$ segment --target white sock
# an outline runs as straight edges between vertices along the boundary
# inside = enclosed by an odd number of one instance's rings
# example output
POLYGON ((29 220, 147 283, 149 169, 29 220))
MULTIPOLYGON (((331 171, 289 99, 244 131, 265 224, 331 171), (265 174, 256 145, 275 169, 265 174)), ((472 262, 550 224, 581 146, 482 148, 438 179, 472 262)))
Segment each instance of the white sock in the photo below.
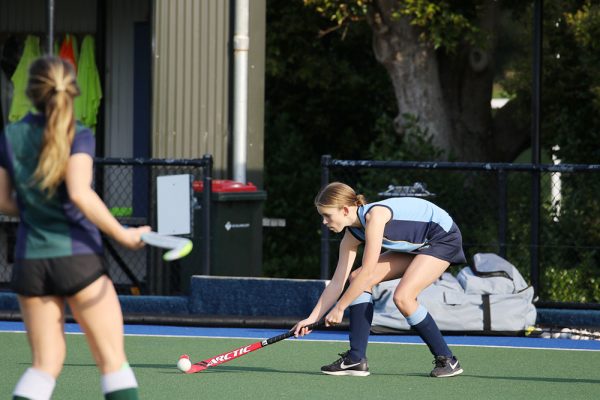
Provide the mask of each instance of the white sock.
POLYGON ((111 393, 117 391, 132 388, 137 388, 138 386, 135 376, 133 372, 128 363, 125 363, 121 369, 121 370, 103 375, 101 381, 102 390, 103 394, 111 393))
POLYGON ((18 382, 12 395, 27 398, 33 400, 49 400, 55 387, 56 380, 49 374, 43 371, 31 367, 27 369, 18 382))

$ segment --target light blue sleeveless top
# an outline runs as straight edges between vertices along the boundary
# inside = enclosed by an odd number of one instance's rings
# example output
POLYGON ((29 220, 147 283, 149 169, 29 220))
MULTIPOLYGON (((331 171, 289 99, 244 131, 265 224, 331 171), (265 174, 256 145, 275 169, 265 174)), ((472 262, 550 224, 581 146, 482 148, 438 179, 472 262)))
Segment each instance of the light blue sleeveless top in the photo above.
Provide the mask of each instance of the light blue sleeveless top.
POLYGON ((392 212, 392 218, 385 225, 382 247, 389 250, 401 252, 411 252, 428 245, 430 241, 435 240, 447 234, 452 229, 454 222, 447 212, 429 201, 418 198, 404 197, 400 198, 392 198, 358 207, 358 216, 362 227, 348 227, 351 234, 361 241, 365 241, 366 214, 374 207, 386 207, 392 212))

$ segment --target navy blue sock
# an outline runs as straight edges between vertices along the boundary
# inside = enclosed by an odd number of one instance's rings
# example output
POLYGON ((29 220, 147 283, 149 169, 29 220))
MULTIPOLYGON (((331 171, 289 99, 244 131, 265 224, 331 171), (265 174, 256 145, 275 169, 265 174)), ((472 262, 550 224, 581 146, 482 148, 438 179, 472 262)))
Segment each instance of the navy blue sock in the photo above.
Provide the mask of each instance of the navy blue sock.
POLYGON ((349 309, 350 325, 349 323, 350 335, 349 333, 350 348, 349 357, 354 362, 358 362, 363 359, 366 359, 366 353, 372 320, 373 320, 373 306, 371 293, 365 292, 360 296, 350 305, 349 309))
POLYGON ((431 316, 423 306, 419 304, 419 308, 411 315, 407 317, 407 320, 413 329, 415 329, 418 334, 429 348, 430 352, 435 356, 441 356, 452 357, 452 353, 441 333, 437 325, 431 316))

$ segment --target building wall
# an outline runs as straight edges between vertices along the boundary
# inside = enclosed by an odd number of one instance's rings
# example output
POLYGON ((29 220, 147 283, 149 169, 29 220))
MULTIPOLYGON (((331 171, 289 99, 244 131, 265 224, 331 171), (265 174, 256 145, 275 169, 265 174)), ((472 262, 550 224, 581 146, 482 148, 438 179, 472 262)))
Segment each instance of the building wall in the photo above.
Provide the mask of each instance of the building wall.
MULTIPOLYGON (((199 158, 206 154, 212 154, 214 159, 215 176, 223 178, 230 176, 231 134, 230 84, 233 80, 231 73, 231 30, 233 1, 197 0, 155 0, 154 20, 153 101, 152 139, 153 158, 199 158)), ((263 160, 264 44, 265 27, 264 22, 265 0, 252 0, 251 5, 251 15, 257 10, 264 15, 251 16, 250 60, 249 112, 248 131, 248 169, 254 171, 252 176, 262 177, 263 160)))
POLYGON ((265 62, 266 56, 265 51, 266 43, 266 0, 250 0, 250 27, 249 31, 250 37, 249 66, 248 72, 249 76, 248 98, 248 132, 247 137, 248 141, 247 158, 247 180, 263 188, 264 152, 264 112, 265 62))
POLYGON ((109 0, 107 4, 106 23, 106 55, 104 99, 105 109, 105 157, 121 157, 128 158, 133 156, 133 111, 134 101, 133 84, 134 62, 134 23, 142 21, 150 21, 150 13, 151 9, 149 0, 109 0))
MULTIPOLYGON (((41 37, 41 43, 46 44, 47 18, 47 0, 24 0, 12 1, 2 0, 0 3, 0 32, 26 33, 39 34, 41 37)), ((77 0, 55 0, 55 29, 57 32, 76 33, 94 33, 96 30, 96 0, 89 0, 85 1, 77 0)))
POLYGON ((228 135, 228 76, 229 2, 205 0, 182 0, 174 2, 167 0, 156 0, 154 28, 155 40, 153 74, 153 120, 152 137, 153 157, 162 158, 198 158, 207 153, 212 154, 215 160, 215 170, 223 170, 227 157, 228 135))

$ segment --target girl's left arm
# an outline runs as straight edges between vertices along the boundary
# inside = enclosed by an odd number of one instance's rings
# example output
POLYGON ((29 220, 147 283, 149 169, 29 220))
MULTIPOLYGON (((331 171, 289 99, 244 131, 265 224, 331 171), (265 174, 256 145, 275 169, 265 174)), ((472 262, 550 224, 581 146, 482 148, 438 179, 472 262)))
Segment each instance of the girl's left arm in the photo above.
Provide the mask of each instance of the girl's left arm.
POLYGON ((347 289, 327 316, 326 321, 331 324, 335 324, 341 322, 344 310, 359 296, 366 291, 370 291, 373 285, 379 283, 374 280, 374 272, 379 259, 381 250, 385 225, 391 218, 391 212, 388 208, 382 207, 373 207, 366 216, 365 240, 365 244, 362 261, 362 267, 359 274, 354 278, 347 289))
POLYGON ((13 186, 8 172, 5 168, 0 167, 0 212, 6 215, 13 216, 18 216, 19 212, 16 200, 14 194, 13 186))

